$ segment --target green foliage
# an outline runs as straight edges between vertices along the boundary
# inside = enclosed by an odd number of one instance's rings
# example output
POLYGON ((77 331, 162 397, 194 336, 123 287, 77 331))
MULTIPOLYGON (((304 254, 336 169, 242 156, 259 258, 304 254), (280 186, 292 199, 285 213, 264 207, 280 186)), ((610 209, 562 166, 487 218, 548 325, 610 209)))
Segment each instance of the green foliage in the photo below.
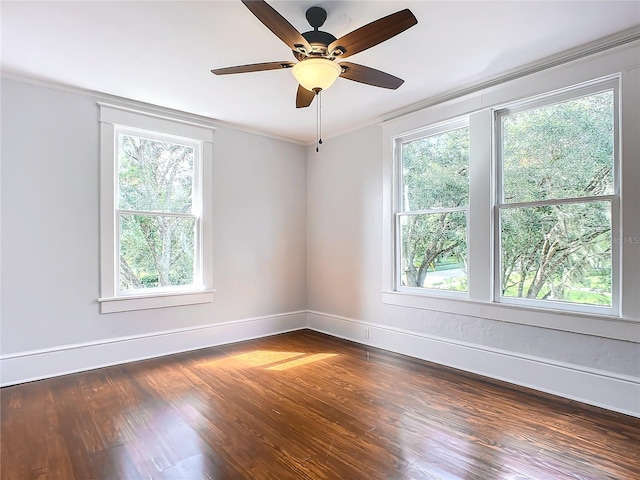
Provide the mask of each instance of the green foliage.
POLYGON ((159 286, 159 277, 156 275, 141 275, 140 281, 146 288, 150 288, 159 286))
POLYGON ((194 232, 195 222, 193 218, 184 218, 149 215, 131 215, 122 213, 120 227, 121 238, 120 259, 120 269, 121 289, 127 289, 185 285, 190 285, 193 280, 194 256, 194 232))
MULTIPOLYGON (((466 207, 469 196, 468 166, 469 162, 469 128, 465 127, 405 143, 402 150, 403 200, 403 211, 414 212, 440 208, 466 207)), ((445 260, 463 270, 466 262, 466 211, 438 212, 401 216, 402 277, 404 285, 423 287, 430 267, 434 270, 441 270, 438 265, 445 260)), ((466 275, 463 281, 430 283, 431 288, 459 289, 463 282, 466 287, 466 275)))
POLYGON ((469 154, 469 128, 465 127, 436 135, 425 137, 403 144, 402 148, 403 204, 403 211, 418 211, 441 207, 448 208, 468 205, 469 195, 469 181, 468 176, 469 154))
POLYGON ((131 289, 186 285, 193 283, 194 263, 195 217, 178 217, 161 214, 166 213, 188 214, 191 210, 193 185, 193 171, 194 151, 193 147, 128 135, 119 135, 119 207, 122 211, 120 215, 120 289, 131 289), (141 211, 146 213, 128 214, 127 210, 141 211))
POLYGON ((132 210, 179 213, 189 213, 192 203, 192 195, 194 147, 129 135, 121 134, 118 137, 119 208, 132 210))
POLYGON ((613 147, 614 141, 613 92, 603 92, 597 94, 509 115, 502 118, 502 142, 503 186, 505 202, 520 202, 611 194, 613 190, 613 147))

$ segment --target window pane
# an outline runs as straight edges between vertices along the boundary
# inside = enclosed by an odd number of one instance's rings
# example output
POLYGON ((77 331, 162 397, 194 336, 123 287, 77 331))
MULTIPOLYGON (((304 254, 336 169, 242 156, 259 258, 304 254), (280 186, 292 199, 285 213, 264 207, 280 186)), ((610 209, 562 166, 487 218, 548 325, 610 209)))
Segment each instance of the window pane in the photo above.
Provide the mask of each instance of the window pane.
POLYGON ((469 162, 469 127, 462 128, 422 138, 402 144, 402 199, 403 211, 415 211, 441 207, 449 208, 468 205, 469 192, 468 168, 469 162))
POLYGON ((120 290, 127 290, 171 286, 190 285, 194 283, 194 261, 195 219, 191 217, 180 217, 120 214, 120 290))
POLYGON ((466 256, 467 251, 466 232, 466 213, 461 211, 454 212, 404 216, 400 216, 401 250, 401 282, 402 286, 440 289, 444 290, 467 291, 467 279, 466 256))
POLYGON ((561 103, 521 112, 502 117, 503 193, 505 202, 526 202, 546 199, 606 195, 613 194, 614 129, 614 92, 608 91, 561 103))
POLYGON ((119 209, 123 209, 179 213, 189 213, 192 203, 194 147, 123 134, 119 134, 118 142, 119 209))
POLYGON ((610 306, 612 301, 611 286, 611 207, 608 201, 506 209, 501 212, 502 295, 506 297, 516 297, 610 306))

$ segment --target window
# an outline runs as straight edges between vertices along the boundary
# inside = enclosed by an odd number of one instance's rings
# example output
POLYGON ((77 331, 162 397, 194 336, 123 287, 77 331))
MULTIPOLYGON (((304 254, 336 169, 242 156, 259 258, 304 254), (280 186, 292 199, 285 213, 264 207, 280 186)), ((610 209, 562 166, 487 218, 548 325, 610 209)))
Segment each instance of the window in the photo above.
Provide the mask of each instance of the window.
POLYGON ((469 164, 469 127, 463 122, 456 122, 398 139, 400 185, 396 202, 398 209, 396 214, 399 258, 396 281, 399 289, 432 289, 455 292, 467 292, 467 210, 469 198, 468 168, 469 164))
MULTIPOLYGON (((614 316, 620 314, 620 242, 616 242, 621 228, 621 202, 619 182, 618 113, 619 79, 598 82, 471 113, 458 119, 395 135, 392 139, 395 151, 391 201, 393 229, 392 291, 434 299, 450 297, 487 303, 504 304, 614 316)), ((390 303, 412 306, 420 303, 410 297, 396 298, 388 294, 384 297, 390 303)), ((430 301, 430 308, 442 309, 446 304, 430 301)), ((457 307, 453 311, 473 312, 457 307)))
POLYGON ((212 300, 209 244, 211 230, 209 217, 212 128, 101 104, 101 297, 102 313, 208 302, 212 300))
POLYGON ((553 304, 553 308, 583 310, 587 307, 617 308, 617 282, 616 267, 618 251, 613 242, 613 233, 617 225, 619 206, 616 162, 617 152, 616 89, 597 86, 586 90, 577 90, 564 95, 501 110, 496 113, 496 132, 498 152, 497 234, 499 246, 497 255, 496 282, 496 296, 500 301, 528 304, 553 304))
POLYGON ((640 318, 640 214, 640 162, 640 71, 637 67, 638 45, 628 45, 515 77, 511 76, 466 90, 418 110, 411 108, 382 122, 384 152, 382 170, 382 303, 428 311, 502 321, 636 342, 640 318), (466 213, 466 292, 403 285, 400 278, 402 270, 401 217, 405 212, 402 197, 404 181, 402 167, 402 144, 443 132, 436 129, 456 119, 465 119, 469 137, 469 189, 466 213))
POLYGON ((118 202, 116 210, 118 233, 116 237, 119 265, 116 284, 120 293, 176 289, 180 287, 198 287, 202 284, 200 263, 200 190, 195 173, 199 171, 200 157, 199 143, 183 139, 164 137, 148 132, 133 132, 117 129, 117 140, 118 202))

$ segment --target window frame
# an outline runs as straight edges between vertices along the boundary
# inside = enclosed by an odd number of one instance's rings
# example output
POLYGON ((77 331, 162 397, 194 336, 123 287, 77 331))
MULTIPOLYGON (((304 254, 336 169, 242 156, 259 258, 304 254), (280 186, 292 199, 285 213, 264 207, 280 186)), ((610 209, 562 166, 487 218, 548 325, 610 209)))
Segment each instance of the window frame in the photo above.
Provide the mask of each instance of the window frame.
POLYGON ((193 281, 190 285, 147 288, 143 290, 139 289, 124 290, 121 288, 120 273, 119 265, 114 265, 115 273, 116 296, 123 296, 187 291, 202 288, 202 173, 202 141, 189 138, 163 134, 156 132, 116 125, 114 133, 116 142, 116 150, 114 156, 115 163, 114 170, 116 190, 115 195, 115 256, 119 255, 121 244, 120 230, 122 215, 168 216, 194 219, 194 266, 193 281), (184 214, 159 210, 144 210, 122 209, 119 204, 120 191, 119 168, 118 158, 119 152, 117 147, 120 135, 127 135, 148 140, 179 144, 193 148, 192 199, 190 213, 184 214))
POLYGON ((493 236, 494 240, 493 290, 492 301, 496 303, 519 305, 537 308, 619 317, 620 313, 620 255, 621 245, 614 240, 620 237, 621 228, 620 207, 620 79, 605 79, 591 82, 585 85, 580 85, 523 99, 509 104, 493 108, 494 172, 495 189, 494 187, 493 236), (608 201, 611 206, 610 212, 611 216, 611 306, 595 305, 549 300, 530 299, 517 297, 508 297, 501 294, 502 273, 501 234, 501 212, 510 209, 551 205, 585 204, 597 201, 608 201), (613 94, 613 190, 612 194, 580 197, 555 197, 542 200, 511 202, 503 202, 503 164, 501 119, 509 115, 579 99, 611 90, 613 94))
MULTIPOLYGON (((640 137, 637 133, 640 122, 640 70, 636 68, 639 43, 635 42, 548 68, 538 69, 524 75, 508 76, 475 88, 464 89, 415 107, 397 112, 380 122, 382 133, 382 186, 381 299, 384 305, 478 318, 635 342, 640 341, 640 296, 637 291, 640 280, 640 218, 637 214, 637 207, 640 203, 640 165, 637 160, 640 149, 640 137), (493 109, 515 104, 522 99, 559 93, 564 90, 613 79, 620 84, 620 187, 621 195, 619 236, 613 241, 621 247, 620 268, 620 313, 616 316, 492 302, 493 288, 493 227, 495 184, 492 136, 493 128, 493 109), (452 119, 468 114, 471 128, 470 142, 474 157, 470 166, 470 213, 469 274, 479 271, 485 283, 469 282, 469 299, 455 299, 438 296, 398 292, 393 284, 394 272, 394 236, 393 201, 395 182, 393 166, 395 137, 452 119)), ((399 308, 396 314, 405 315, 399 308)))
MULTIPOLYGON (((404 210, 403 191, 403 145, 406 143, 464 128, 469 128, 469 122, 467 117, 462 117, 429 126, 397 136, 393 138, 394 148, 394 191, 393 202, 394 230, 394 243, 393 287, 395 291, 419 295, 423 294, 462 299, 468 298, 468 290, 460 291, 422 287, 403 286, 401 279, 402 272, 401 265, 402 261, 401 234, 401 218, 406 216, 455 212, 464 212, 466 221, 465 234, 468 245, 469 231, 469 203, 464 207, 433 208, 424 210, 408 211, 404 210)), ((467 256, 470 253, 467 246, 467 256)))
MULTIPOLYGON (((100 294, 99 300, 101 313, 109 313, 205 303, 213 302, 211 247, 212 235, 212 189, 213 127, 179 118, 170 118, 166 116, 105 103, 98 103, 100 110, 100 294), (196 147, 200 155, 194 155, 194 170, 192 200, 192 214, 198 217, 194 250, 194 284, 186 286, 162 287, 134 290, 121 290, 119 282, 120 210, 118 203, 119 196, 118 155, 118 136, 123 133, 163 141, 174 141, 196 147)), ((164 212, 150 212, 155 215, 164 212)))

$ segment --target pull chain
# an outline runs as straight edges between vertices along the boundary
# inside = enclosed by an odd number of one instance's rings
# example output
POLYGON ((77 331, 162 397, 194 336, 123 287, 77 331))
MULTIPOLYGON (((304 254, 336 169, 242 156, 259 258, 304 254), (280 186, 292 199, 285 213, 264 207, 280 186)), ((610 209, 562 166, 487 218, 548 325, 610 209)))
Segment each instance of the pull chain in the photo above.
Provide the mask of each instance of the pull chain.
POLYGON ((316 152, 319 152, 319 147, 322 143, 321 132, 321 91, 320 89, 314 90, 316 94, 317 100, 317 118, 316 139, 316 152))
POLYGON ((318 115, 318 132, 319 130, 318 138, 319 136, 318 142, 321 146, 322 142, 322 137, 322 102, 321 98, 322 98, 321 90, 318 95, 319 114, 318 115))

